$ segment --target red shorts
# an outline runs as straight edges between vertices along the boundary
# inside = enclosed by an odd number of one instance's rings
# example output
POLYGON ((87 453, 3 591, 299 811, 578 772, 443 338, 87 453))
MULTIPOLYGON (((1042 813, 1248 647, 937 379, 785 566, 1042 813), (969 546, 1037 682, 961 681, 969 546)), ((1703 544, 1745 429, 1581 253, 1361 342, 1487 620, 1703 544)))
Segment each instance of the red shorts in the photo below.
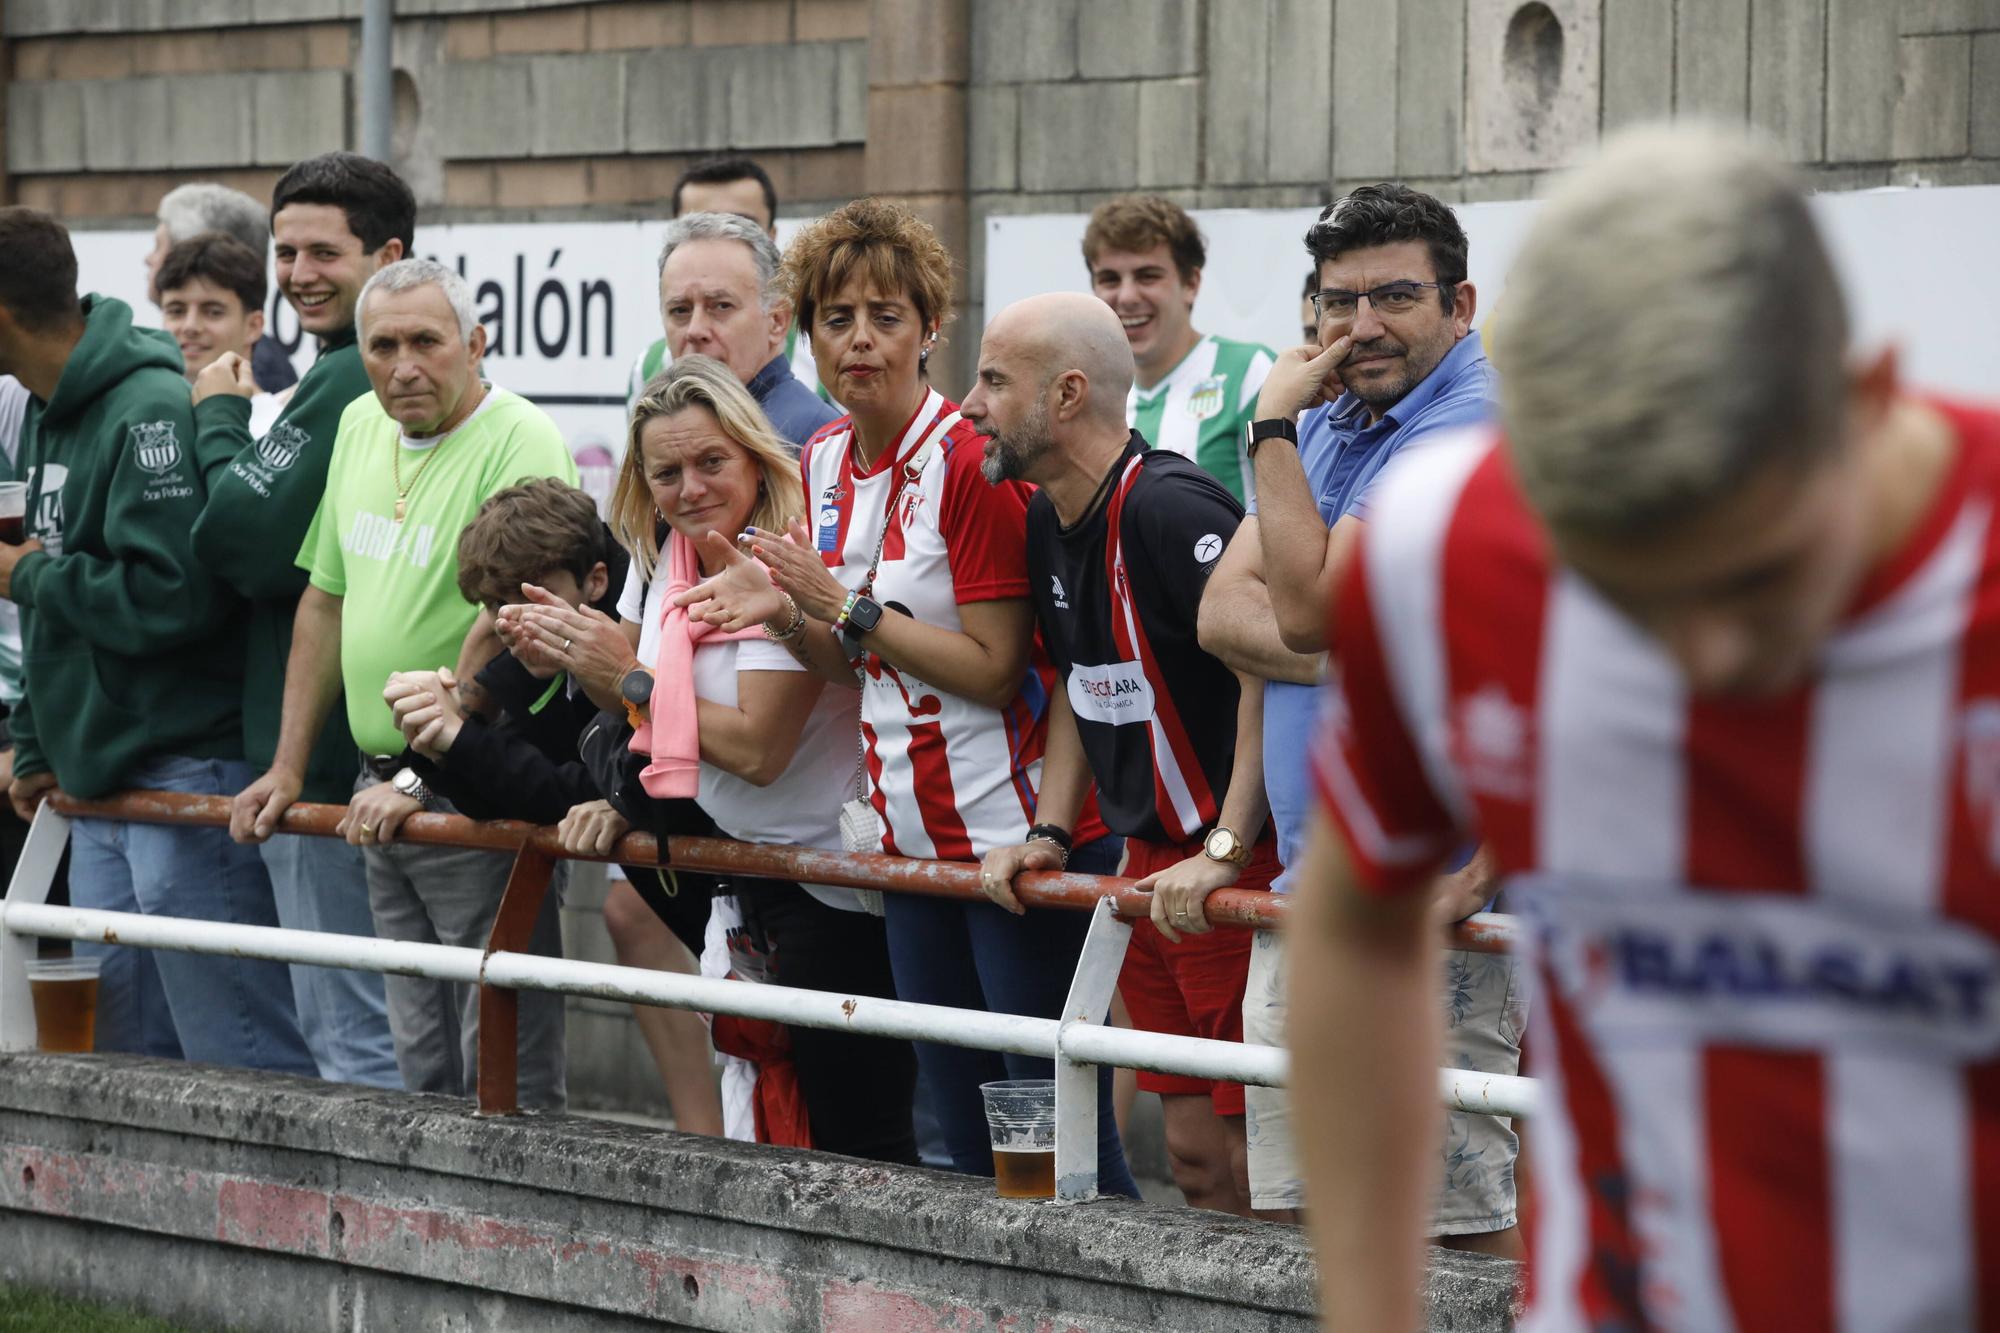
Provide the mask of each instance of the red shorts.
MULTIPOLYGON (((1250 955, 1251 931, 1239 927, 1217 926, 1202 934, 1183 933, 1180 944, 1169 942, 1149 920, 1137 920, 1119 980, 1119 989, 1135 1027, 1144 1030, 1238 1042, 1242 1041, 1242 1010, 1250 955)), ((1139 1070, 1136 1081, 1141 1089, 1167 1095, 1208 1095, 1218 1115, 1244 1115, 1244 1087, 1234 1083, 1139 1070)), ((1179 845, 1128 839, 1124 874, 1137 879, 1169 867, 1201 852, 1201 840, 1179 845)), ((1264 891, 1279 872, 1274 839, 1267 831, 1233 887, 1264 891)))

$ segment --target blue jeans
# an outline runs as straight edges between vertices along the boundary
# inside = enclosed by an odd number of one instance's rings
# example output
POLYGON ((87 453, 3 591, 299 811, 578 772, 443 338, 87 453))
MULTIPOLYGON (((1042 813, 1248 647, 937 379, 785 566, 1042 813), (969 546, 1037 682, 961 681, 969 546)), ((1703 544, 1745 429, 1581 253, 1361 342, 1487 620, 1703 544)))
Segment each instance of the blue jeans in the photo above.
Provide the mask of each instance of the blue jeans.
MULTIPOLYGON (((223 956, 78 943, 75 952, 102 960, 96 1048, 316 1076, 317 1070, 298 1027, 286 965, 223 956)), ((80 818, 72 826, 71 895, 77 907, 268 926, 279 924, 270 883, 256 848, 234 844, 225 829, 80 818)), ((168 756, 150 760, 127 777, 132 788, 233 796, 255 777, 247 763, 168 756)))
MULTIPOLYGON (((1059 909, 1032 909, 1019 918, 992 904, 892 894, 885 901, 889 949, 898 998, 915 1002, 1047 1018, 1060 1018, 1089 923, 1089 914, 1059 909)), ((954 1168, 967 1174, 992 1176, 991 1143, 979 1085, 992 1080, 1054 1078, 1053 1060, 921 1042, 916 1043, 919 1070, 954 1168)), ((1099 1193, 1140 1197, 1118 1137, 1112 1102, 1110 1067, 1099 1067, 1099 1193)), ((1076 848, 1068 869, 1087 874, 1115 874, 1123 843, 1113 836, 1076 848)))
MULTIPOLYGON (((290 968, 292 989, 303 1036, 323 1079, 400 1090, 404 1084, 396 1063, 381 974, 337 968, 295 965, 290 968)), ((279 920, 286 928, 369 937, 375 936, 362 851, 338 838, 280 834, 261 846, 262 858, 273 887, 279 920)))

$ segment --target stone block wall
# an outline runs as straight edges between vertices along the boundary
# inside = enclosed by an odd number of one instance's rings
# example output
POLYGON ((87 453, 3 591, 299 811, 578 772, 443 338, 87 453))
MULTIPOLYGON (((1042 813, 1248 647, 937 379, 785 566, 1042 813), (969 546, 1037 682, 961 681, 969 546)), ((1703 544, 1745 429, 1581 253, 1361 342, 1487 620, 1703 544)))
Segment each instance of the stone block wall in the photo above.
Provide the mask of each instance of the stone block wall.
POLYGON ((1522 198, 1615 126, 1662 116, 1699 116, 1759 126, 1824 188, 2000 182, 2000 0, 1412 0, 973 0, 966 182, 972 246, 969 320, 978 320, 984 229, 993 214, 1078 211, 1126 189, 1155 190, 1194 208, 1321 204, 1363 181, 1399 176, 1454 201, 1522 198))
MULTIPOLYGON (((626 0, 589 4, 528 0, 397 0, 395 154, 430 220, 653 215, 681 170, 701 156, 730 147, 764 159, 789 212, 816 212, 857 192, 867 127, 869 0, 626 0)), ((215 178, 263 194, 285 164, 313 153, 358 145, 358 0, 10 0, 0 12, 7 122, 0 197, 50 208, 85 224, 144 219, 164 190, 188 178, 215 178)))
MULTIPOLYGON (((1358 181, 1400 175, 1453 200, 1520 198, 1613 126, 1673 114, 1757 124, 1828 188, 2000 180, 2000 0, 1025 0, 397 0, 396 155, 431 219, 461 221, 653 215, 688 162, 724 147, 755 153, 770 169, 787 214, 809 214, 862 192, 899 196, 930 218, 964 261, 963 316, 938 368, 962 377, 979 322, 985 222, 992 214, 1075 210, 1127 189, 1158 190, 1194 207, 1290 206, 1323 202, 1358 181)), ((170 185, 198 174, 260 192, 295 157, 358 141, 354 59, 361 0, 3 0, 4 127, 0 194, 86 223, 141 219, 170 185)))

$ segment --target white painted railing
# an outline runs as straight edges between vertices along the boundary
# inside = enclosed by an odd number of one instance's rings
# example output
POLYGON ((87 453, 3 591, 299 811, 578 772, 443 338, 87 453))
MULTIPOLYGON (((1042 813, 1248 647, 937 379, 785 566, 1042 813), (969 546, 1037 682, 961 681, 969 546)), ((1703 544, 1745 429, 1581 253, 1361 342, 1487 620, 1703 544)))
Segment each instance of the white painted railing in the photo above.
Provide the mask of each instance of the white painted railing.
MULTIPOLYGON (((504 822, 479 824, 454 816, 415 816, 401 831, 405 841, 517 850, 516 863, 487 950, 48 905, 46 899, 69 829, 64 812, 172 823, 226 824, 226 799, 138 792, 97 804, 56 797, 38 813, 0 912, 0 1050, 34 1049, 35 1029, 25 968, 37 938, 66 939, 425 977, 481 986, 481 1022, 505 1028, 482 1034, 480 1109, 503 1114, 514 1110, 513 1007, 486 1001, 518 990, 538 990, 1051 1058, 1057 1070, 1057 1197, 1080 1202, 1096 1196, 1097 1065, 1109 1065, 1267 1086, 1285 1083, 1288 1053, 1278 1048, 1116 1028, 1103 1024, 1132 929, 1119 913, 1141 914, 1147 899, 1124 880, 1073 875, 1026 876, 1017 892, 1030 905, 1089 909, 1093 915, 1061 1020, 1018 1016, 545 957, 502 946, 523 944, 559 853, 551 830, 504 822)), ((668 860, 674 867, 967 897, 977 895, 975 867, 693 839, 671 839, 668 860)), ((1479 1114, 1533 1115, 1537 1085, 1524 1077, 1440 1070, 1440 1092, 1447 1105, 1479 1114)), ((1274 928, 1285 906, 1265 895, 1225 891, 1211 899, 1209 914, 1220 928, 1274 928)), ((1512 922, 1480 916, 1459 931, 1461 945, 1492 951, 1506 947, 1512 922)), ((286 815, 283 831, 329 837, 340 807, 298 806, 286 815)), ((654 839, 632 834, 606 859, 645 864, 662 860, 654 839)))

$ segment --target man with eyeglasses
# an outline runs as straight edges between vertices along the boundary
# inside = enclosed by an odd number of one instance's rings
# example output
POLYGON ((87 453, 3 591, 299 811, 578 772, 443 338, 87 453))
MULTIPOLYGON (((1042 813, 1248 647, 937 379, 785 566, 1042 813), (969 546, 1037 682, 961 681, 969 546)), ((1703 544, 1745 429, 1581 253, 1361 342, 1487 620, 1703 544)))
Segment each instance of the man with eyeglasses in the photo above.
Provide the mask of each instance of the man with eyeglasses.
MULTIPOLYGON (((1360 187, 1325 210, 1304 241, 1315 265, 1316 342, 1284 351, 1264 382, 1246 441, 1257 485, 1254 511, 1239 528, 1205 590, 1199 619, 1201 645, 1235 669, 1264 678, 1265 783, 1284 871, 1273 891, 1290 891, 1311 808, 1306 755, 1327 660, 1329 595, 1356 548, 1375 478, 1394 454, 1490 419, 1498 386, 1475 331, 1476 291, 1466 279, 1467 239, 1448 206, 1400 183, 1360 187)), ((1430 1226, 1441 1245, 1519 1257, 1512 1170, 1517 1141, 1504 1121, 1452 1112, 1442 1151, 1442 1187, 1430 1226)), ((1509 1074, 1517 1069, 1520 1004, 1506 957, 1455 952, 1447 955, 1446 990, 1453 1066, 1509 1074)), ((1246 1120, 1252 1204, 1264 1216, 1299 1209, 1306 1201, 1284 1092, 1249 1088, 1246 1120)), ((1244 1040, 1285 1045, 1284 943, 1278 932, 1256 934, 1245 997, 1244 1040)), ((1437 886, 1435 912, 1441 924, 1480 910, 1489 892, 1483 858, 1472 858, 1437 886)))

